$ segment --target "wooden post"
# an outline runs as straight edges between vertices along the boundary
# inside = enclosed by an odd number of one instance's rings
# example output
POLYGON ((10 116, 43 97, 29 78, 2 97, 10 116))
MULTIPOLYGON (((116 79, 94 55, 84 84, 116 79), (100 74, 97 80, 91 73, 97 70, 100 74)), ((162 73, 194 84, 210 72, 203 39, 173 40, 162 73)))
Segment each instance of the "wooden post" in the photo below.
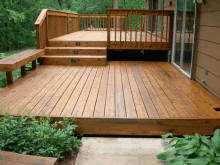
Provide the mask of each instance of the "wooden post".
POLYGON ((37 66, 36 60, 32 61, 32 69, 35 69, 37 66))
POLYGON ((7 82, 8 85, 13 83, 13 77, 12 72, 6 72, 7 82))
POLYGON ((110 47, 110 11, 108 8, 107 13, 107 46, 110 47))
POLYGON ((25 65, 21 67, 21 74, 23 77, 26 73, 26 69, 25 65))
POLYGON ((170 15, 170 20, 169 24, 170 22, 169 26, 170 24, 169 31, 169 47, 172 48, 173 34, 173 27, 174 15, 172 12, 170 15))

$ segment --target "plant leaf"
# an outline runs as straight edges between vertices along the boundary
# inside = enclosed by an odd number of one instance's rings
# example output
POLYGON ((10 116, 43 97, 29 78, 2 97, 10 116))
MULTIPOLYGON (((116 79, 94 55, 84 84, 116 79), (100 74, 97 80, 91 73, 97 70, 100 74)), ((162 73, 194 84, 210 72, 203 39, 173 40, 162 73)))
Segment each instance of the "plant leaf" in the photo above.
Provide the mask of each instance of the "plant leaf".
POLYGON ((163 140, 164 140, 168 137, 170 136, 173 137, 173 134, 171 133, 166 133, 165 135, 161 135, 163 140))
POLYGON ((174 148, 173 150, 164 152, 157 155, 157 158, 162 160, 166 160, 176 154, 176 150, 174 148))

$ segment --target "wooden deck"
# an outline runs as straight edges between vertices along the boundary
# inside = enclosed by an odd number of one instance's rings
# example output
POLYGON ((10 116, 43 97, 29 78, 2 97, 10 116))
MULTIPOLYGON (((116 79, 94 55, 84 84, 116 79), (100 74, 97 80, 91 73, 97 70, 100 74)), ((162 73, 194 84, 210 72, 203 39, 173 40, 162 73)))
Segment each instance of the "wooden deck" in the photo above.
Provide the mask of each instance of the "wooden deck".
POLYGON ((79 125, 77 132, 83 134, 100 134, 133 135, 160 135, 171 131, 174 135, 193 134, 196 132, 203 134, 212 134, 216 128, 220 128, 220 113, 214 110, 220 107, 220 100, 218 99, 195 81, 189 79, 183 75, 170 64, 165 62, 149 62, 111 61, 105 66, 41 66, 35 70, 21 78, 15 83, 10 85, 5 89, 0 89, 0 102, 11 109, 12 115, 21 115, 21 114, 38 116, 42 114, 49 115, 55 120, 59 120, 63 117, 77 117, 77 124, 79 125), (23 110, 18 114, 18 107, 26 106, 29 109, 28 114, 23 110))
MULTIPOLYGON (((50 41, 98 41, 107 42, 107 31, 80 31, 76 32, 68 34, 49 40, 50 41)), ((137 31, 137 38, 135 38, 136 36, 136 31, 130 32, 131 31, 124 32, 126 31, 121 31, 121 41, 125 41, 126 38, 127 43, 128 42, 142 41, 151 42, 160 42, 161 40, 161 38, 154 35, 152 35, 152 41, 151 38, 151 34, 149 33, 142 32, 142 34, 141 36, 141 31, 137 31), (125 33, 127 34, 125 38, 125 33), (147 33, 147 38, 146 36, 147 33), (140 37, 142 36, 142 38, 140 37)), ((115 31, 111 31, 110 34, 110 41, 120 41, 120 31, 117 31, 115 34, 115 31)), ((165 42, 165 39, 162 39, 162 42, 165 42)))

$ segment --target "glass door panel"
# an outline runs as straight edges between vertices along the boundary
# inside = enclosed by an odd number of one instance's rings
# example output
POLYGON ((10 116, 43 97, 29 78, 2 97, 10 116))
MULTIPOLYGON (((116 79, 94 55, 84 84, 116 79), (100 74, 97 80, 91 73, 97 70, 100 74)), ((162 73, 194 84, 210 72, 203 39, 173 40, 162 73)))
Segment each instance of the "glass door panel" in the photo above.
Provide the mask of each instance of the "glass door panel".
POLYGON ((175 30, 174 44, 173 55, 173 62, 177 67, 178 68, 190 77, 191 76, 192 58, 193 51, 194 35, 194 27, 195 5, 194 1, 190 0, 176 0, 177 4, 176 8, 175 23, 176 21, 175 30))
POLYGON ((192 56, 193 51, 194 35, 194 25, 195 7, 195 3, 192 1, 187 0, 186 2, 186 6, 185 23, 184 44, 183 59, 182 64, 182 68, 186 73, 190 74, 191 70, 192 56))
POLYGON ((176 23, 176 34, 175 49, 175 53, 174 62, 179 66, 180 66, 181 54, 181 47, 182 39, 183 25, 182 27, 183 23, 183 14, 184 4, 185 0, 178 0, 177 5, 177 13, 176 20, 177 18, 176 23))

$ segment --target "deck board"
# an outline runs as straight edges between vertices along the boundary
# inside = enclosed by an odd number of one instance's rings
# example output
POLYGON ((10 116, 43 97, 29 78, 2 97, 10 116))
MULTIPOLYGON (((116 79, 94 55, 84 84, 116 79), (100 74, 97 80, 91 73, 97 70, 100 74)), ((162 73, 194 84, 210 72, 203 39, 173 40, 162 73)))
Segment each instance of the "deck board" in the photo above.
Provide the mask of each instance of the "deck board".
MULTIPOLYGON (((176 70, 171 64, 164 62, 153 62, 111 61, 105 66, 41 66, 20 79, 3 90, 0 90, 0 102, 9 107, 12 111, 12 115, 20 115, 17 111, 18 107, 26 107, 30 110, 26 112, 22 111, 21 114, 30 113, 26 114, 38 116, 42 114, 49 115, 57 119, 61 117, 77 117, 80 123, 88 122, 96 120, 89 120, 92 118, 97 120, 99 128, 94 128, 93 133, 99 131, 102 127, 107 129, 111 132, 116 133, 118 129, 109 125, 117 118, 120 129, 129 125, 133 131, 135 128, 128 123, 134 123, 138 127, 145 123, 146 129, 142 131, 138 130, 133 134, 153 134, 157 131, 148 131, 151 129, 159 128, 158 133, 161 133, 161 129, 158 125, 165 124, 162 132, 171 130, 170 122, 178 120, 185 125, 171 129, 177 134, 182 132, 177 130, 177 128, 185 130, 185 126, 192 124, 195 119, 197 127, 191 129, 191 131, 198 129, 209 132, 205 125, 214 125, 210 129, 217 128, 220 112, 215 111, 212 107, 220 107, 218 100, 213 95, 199 86, 197 82, 189 79, 176 70), (158 122, 155 127, 151 125, 154 121, 158 122), (123 122, 129 121, 127 124, 123 122), (201 126, 205 126, 203 130, 201 126), (146 125, 149 124, 150 128, 146 125)), ((117 132, 120 134, 128 134, 131 132, 127 128, 126 131, 117 132)), ((82 131, 92 132, 83 127, 82 131)), ((107 134, 105 129, 102 133, 107 134)))
MULTIPOLYGON (((77 32, 76 32, 65 35, 51 39, 49 40, 52 41, 106 41, 107 43, 107 31, 79 31, 77 32)), ((160 37, 154 37, 156 36, 152 35, 152 41, 150 35, 152 34, 148 33, 147 33, 147 40, 145 40, 146 38, 145 36, 146 34, 145 32, 142 32, 142 41, 141 38, 141 32, 139 31, 132 31, 134 32, 126 31, 128 32, 122 31, 121 34, 121 40, 120 37, 120 31, 117 31, 115 34, 115 31, 111 31, 110 34, 110 41, 125 41, 125 33, 127 34, 126 37, 126 41, 133 42, 139 41, 156 42, 156 39, 158 42, 161 41, 155 38, 159 38, 160 40, 160 37), (136 35, 137 32, 137 37, 136 35)), ((164 42, 167 40, 163 39, 162 42, 164 42)))

